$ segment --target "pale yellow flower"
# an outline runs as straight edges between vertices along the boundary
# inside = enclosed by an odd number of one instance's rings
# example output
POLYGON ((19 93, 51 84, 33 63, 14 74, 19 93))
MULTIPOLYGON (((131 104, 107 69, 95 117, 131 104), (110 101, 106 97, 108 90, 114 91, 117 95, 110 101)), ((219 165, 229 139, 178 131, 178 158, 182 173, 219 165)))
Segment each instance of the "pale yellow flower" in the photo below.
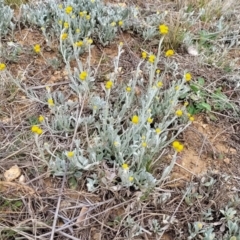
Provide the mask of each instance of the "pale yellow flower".
POLYGON ((113 85, 113 82, 109 80, 109 81, 106 82, 105 87, 107 89, 111 89, 113 85))
POLYGON ((136 115, 135 114, 132 118, 132 123, 134 124, 138 124, 139 121, 139 117, 136 115))

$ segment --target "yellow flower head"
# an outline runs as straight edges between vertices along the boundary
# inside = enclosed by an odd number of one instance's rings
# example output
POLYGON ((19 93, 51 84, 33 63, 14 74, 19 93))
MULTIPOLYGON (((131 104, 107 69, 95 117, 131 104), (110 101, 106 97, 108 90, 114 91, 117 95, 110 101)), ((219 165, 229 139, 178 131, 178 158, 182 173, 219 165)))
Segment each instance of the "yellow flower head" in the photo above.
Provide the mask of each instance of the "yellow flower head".
POLYGON ((129 178, 130 183, 131 182, 135 179, 131 176, 129 178))
POLYGON ((174 55, 174 50, 170 49, 171 50, 167 50, 165 54, 166 57, 170 57, 174 55))
POLYGON ((86 19, 89 20, 91 19, 90 13, 89 15, 86 15, 86 19))
POLYGON ((39 135, 43 133, 41 132, 43 132, 41 128, 40 129, 37 125, 33 125, 31 128, 31 130, 34 134, 35 133, 39 135))
POLYGON ((39 127, 36 125, 34 125, 31 127, 31 131, 34 133, 36 133, 39 127))
POLYGON ((127 86, 126 89, 127 92, 131 92, 131 87, 127 86))
POLYGON ((156 134, 160 134, 161 133, 161 129, 160 128, 156 128, 155 130, 156 134))
POLYGON ((4 63, 0 63, 0 71, 1 71, 5 70, 6 66, 4 63))
POLYGON ((147 143, 146 142, 142 142, 142 147, 145 147, 143 148, 147 147, 147 143))
POLYGON ((86 80, 86 79, 88 75, 89 74, 85 71, 83 71, 79 74, 79 78, 83 81, 86 80))
POLYGON ((52 98, 49 98, 48 101, 49 106, 54 106, 54 102, 52 98))
POLYGON ((111 89, 113 85, 113 82, 109 80, 109 81, 106 82, 105 87, 107 89, 111 89))
POLYGON ((152 55, 149 56, 148 60, 150 63, 154 63, 156 58, 156 56, 152 54, 152 55))
POLYGON ((72 151, 68 152, 67 153, 67 157, 72 158, 74 156, 74 152, 72 151))
POLYGON ((185 103, 184 101, 184 105, 185 107, 189 105, 190 104, 186 101, 185 103))
POLYGON ((83 17, 84 16, 84 12, 79 12, 80 17, 83 17))
POLYGON ((80 47, 83 46, 83 41, 79 41, 74 44, 76 47, 80 47))
POLYGON ((72 6, 67 6, 65 10, 66 13, 69 14, 71 13, 73 9, 72 6))
POLYGON ((110 25, 113 27, 116 26, 116 22, 112 22, 110 25))
POLYGON ((120 27, 123 25, 123 21, 119 21, 118 24, 120 27))
POLYGON ((90 38, 88 39, 87 40, 88 44, 92 44, 93 42, 94 41, 90 38))
POLYGON ((129 168, 128 164, 126 163, 125 162, 122 166, 122 167, 124 170, 128 170, 129 168))
POLYGON ((76 33, 80 33, 80 29, 78 29, 80 28, 76 29, 76 33))
POLYGON ((142 52, 141 55, 142 58, 145 59, 147 58, 147 53, 146 52, 142 52))
POLYGON ((156 73, 159 74, 161 70, 159 68, 158 70, 157 68, 156 73))
POLYGON ((42 134, 43 130, 40 128, 38 128, 36 133, 39 135, 42 134))
POLYGON ((167 34, 169 29, 167 28, 169 27, 163 24, 161 25, 159 25, 159 32, 164 35, 165 34, 167 34))
POLYGON ((136 115, 135 114, 132 118, 132 120, 131 120, 133 124, 138 124, 139 120, 139 117, 136 115))
POLYGON ((64 5, 60 4, 58 5, 59 9, 62 9, 64 7, 62 6, 64 5))
POLYGON ((36 46, 35 44, 33 48, 35 53, 40 53, 41 49, 41 48, 39 44, 36 44, 36 46))
POLYGON ((38 118, 38 120, 40 123, 44 121, 44 118, 41 114, 38 118))
MULTIPOLYGON (((199 223, 198 221, 197 226, 199 229, 202 229, 203 225, 200 221, 199 223)), ((230 240, 234 240, 232 239, 230 238, 230 240)))
POLYGON ((172 147, 173 147, 175 151, 180 152, 182 151, 184 147, 183 144, 182 145, 179 141, 175 141, 172 143, 172 147))
POLYGON ((176 116, 181 117, 183 114, 182 110, 178 110, 175 112, 176 116))
POLYGON ((147 122, 151 124, 153 122, 153 118, 150 118, 150 116, 147 120, 147 122))
POLYGON ((69 23, 68 22, 64 22, 64 28, 68 29, 67 28, 69 27, 69 23))
POLYGON ((190 116, 189 119, 189 121, 193 122, 194 121, 194 117, 190 116))
POLYGON ((163 86, 163 84, 160 80, 158 83, 157 81, 157 87, 159 88, 163 86))
POLYGON ((66 40, 68 38, 68 34, 67 33, 63 33, 61 36, 61 37, 62 40, 66 40))
POLYGON ((191 73, 186 73, 184 76, 184 77, 187 82, 191 80, 192 76, 191 77, 191 73))
POLYGON ((179 85, 175 86, 175 90, 178 91, 179 90, 179 86, 177 86, 179 85))

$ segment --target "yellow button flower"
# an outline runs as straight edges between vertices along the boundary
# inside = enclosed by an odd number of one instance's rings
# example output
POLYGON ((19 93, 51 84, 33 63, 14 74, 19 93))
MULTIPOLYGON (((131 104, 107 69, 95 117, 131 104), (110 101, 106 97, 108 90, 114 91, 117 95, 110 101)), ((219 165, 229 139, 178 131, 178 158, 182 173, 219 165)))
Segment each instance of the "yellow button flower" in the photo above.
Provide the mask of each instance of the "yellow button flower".
POLYGON ((78 29, 80 28, 76 29, 76 33, 80 33, 80 29, 78 29))
POLYGON ((89 15, 86 15, 86 19, 89 20, 91 19, 90 13, 89 15))
POLYGON ((41 48, 39 44, 36 44, 36 46, 35 44, 33 48, 35 53, 40 53, 41 49, 41 48))
POLYGON ((129 168, 128 164, 126 163, 125 162, 122 166, 122 167, 124 170, 128 170, 129 168))
POLYGON ((40 123, 44 121, 44 118, 41 114, 38 118, 38 120, 40 123))
POLYGON ((194 121, 194 117, 190 116, 189 119, 189 121, 193 122, 194 121))
POLYGON ((62 40, 66 40, 68 38, 68 34, 67 33, 63 33, 61 36, 61 37, 62 40))
POLYGON ((65 29, 69 28, 69 23, 68 22, 64 22, 64 28, 67 28, 65 29))
POLYGON ((74 156, 74 152, 72 151, 68 152, 67 153, 67 157, 72 158, 74 156))
POLYGON ((86 79, 88 75, 89 74, 85 71, 83 71, 79 74, 79 78, 83 81, 86 80, 86 79))
POLYGON ((110 25, 113 27, 116 26, 116 22, 112 22, 110 25))
POLYGON ((105 87, 107 89, 111 89, 113 85, 113 82, 109 80, 109 81, 106 82, 105 87))
POLYGON ((49 98, 48 101, 49 106, 54 106, 54 102, 52 98, 49 98))
POLYGON ((145 59, 147 58, 147 53, 146 52, 142 52, 141 55, 142 58, 145 59))
POLYGON ((83 41, 79 41, 74 44, 76 47, 80 47, 83 46, 83 41))
POLYGON ((39 127, 37 125, 33 125, 31 128, 31 130, 34 134, 35 133, 39 135, 42 134, 43 130, 39 127))
POLYGON ((183 150, 184 146, 178 141, 174 141, 172 144, 172 148, 173 147, 175 151, 180 152, 183 150))
POLYGON ((147 120, 147 122, 151 124, 153 122, 153 118, 150 118, 150 116, 147 120))
POLYGON ((166 57, 170 57, 174 55, 174 50, 170 49, 171 50, 167 50, 165 54, 166 57))
POLYGON ((191 77, 191 73, 186 73, 184 76, 184 77, 187 82, 191 80, 192 76, 191 77))
POLYGON ((93 42, 94 41, 90 38, 88 39, 87 40, 88 44, 92 44, 93 42))
POLYGON ((129 92, 131 92, 131 87, 127 86, 129 87, 126 87, 126 91, 129 92))
POLYGON ((31 127, 31 131, 34 133, 36 133, 39 127, 36 125, 34 125, 31 127))
POLYGON ((133 124, 138 124, 139 120, 139 117, 136 115, 135 114, 132 118, 132 120, 131 120, 133 124))
POLYGON ((39 135, 41 135, 43 131, 41 128, 38 128, 36 133, 39 135))
POLYGON ((66 13, 69 14, 71 13, 73 9, 72 6, 67 6, 65 10, 66 13))
POLYGON ((156 134, 160 134, 161 133, 161 129, 160 128, 156 128, 155 130, 156 134))
POLYGON ((182 110, 178 110, 175 112, 176 116, 181 117, 183 114, 182 110))
POLYGON ((157 87, 159 88, 163 86, 163 84, 160 80, 158 83, 157 81, 157 87))
POLYGON ((120 27, 123 25, 123 21, 119 21, 118 24, 120 27))
POLYGON ((143 148, 147 147, 147 143, 146 142, 142 142, 142 147, 145 147, 143 148))
POLYGON ((129 178, 130 183, 131 182, 135 179, 131 176, 129 178))
POLYGON ((0 63, 0 71, 1 71, 5 70, 6 66, 4 63, 0 63))
POLYGON ((165 34, 167 34, 169 30, 168 28, 169 27, 163 24, 161 25, 159 25, 159 32, 164 35, 165 34))
POLYGON ((149 56, 148 60, 150 63, 154 63, 156 58, 156 56, 152 54, 152 55, 149 56))

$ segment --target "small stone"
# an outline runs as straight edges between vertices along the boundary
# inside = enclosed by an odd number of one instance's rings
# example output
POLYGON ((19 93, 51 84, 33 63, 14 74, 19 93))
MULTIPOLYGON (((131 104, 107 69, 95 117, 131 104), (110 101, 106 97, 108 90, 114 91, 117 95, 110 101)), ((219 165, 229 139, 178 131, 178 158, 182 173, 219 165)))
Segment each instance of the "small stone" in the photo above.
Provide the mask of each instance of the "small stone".
POLYGON ((17 165, 13 165, 15 166, 12 166, 9 170, 5 171, 4 176, 6 180, 7 181, 11 182, 12 181, 19 177, 21 174, 21 170, 17 165))
POLYGON ((227 164, 231 163, 230 162, 230 159, 229 158, 225 158, 223 161, 227 164))

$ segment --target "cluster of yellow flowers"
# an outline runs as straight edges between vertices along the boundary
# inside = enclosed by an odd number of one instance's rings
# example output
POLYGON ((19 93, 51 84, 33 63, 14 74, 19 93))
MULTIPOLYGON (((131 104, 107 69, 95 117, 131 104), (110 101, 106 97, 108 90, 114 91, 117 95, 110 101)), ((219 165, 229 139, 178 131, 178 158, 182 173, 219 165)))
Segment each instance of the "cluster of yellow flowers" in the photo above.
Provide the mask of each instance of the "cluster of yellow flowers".
POLYGON ((31 130, 34 134, 35 133, 39 135, 42 134, 43 130, 37 125, 33 125, 31 128, 31 130))
POLYGON ((175 151, 180 152, 184 149, 184 145, 182 144, 178 141, 174 141, 172 144, 172 148, 173 147, 175 151))

